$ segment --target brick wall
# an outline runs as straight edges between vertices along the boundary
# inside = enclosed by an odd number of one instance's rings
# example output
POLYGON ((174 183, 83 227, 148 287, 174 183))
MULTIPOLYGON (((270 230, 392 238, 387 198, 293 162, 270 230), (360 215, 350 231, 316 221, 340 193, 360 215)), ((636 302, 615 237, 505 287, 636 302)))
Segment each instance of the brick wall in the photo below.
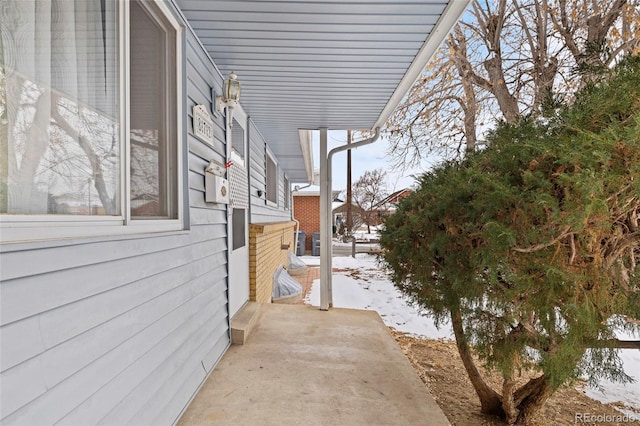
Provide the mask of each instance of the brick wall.
POLYGON ((305 247, 309 252, 311 249, 311 233, 320 231, 320 217, 319 213, 320 207, 320 199, 319 195, 302 195, 297 194, 293 196, 293 212, 294 218, 300 222, 300 230, 306 232, 306 240, 305 247))
POLYGON ((249 225, 249 261, 250 283, 250 300, 262 303, 270 303, 273 289, 273 274, 279 266, 288 266, 288 251, 295 252, 294 241, 295 222, 288 221, 275 223, 249 225))

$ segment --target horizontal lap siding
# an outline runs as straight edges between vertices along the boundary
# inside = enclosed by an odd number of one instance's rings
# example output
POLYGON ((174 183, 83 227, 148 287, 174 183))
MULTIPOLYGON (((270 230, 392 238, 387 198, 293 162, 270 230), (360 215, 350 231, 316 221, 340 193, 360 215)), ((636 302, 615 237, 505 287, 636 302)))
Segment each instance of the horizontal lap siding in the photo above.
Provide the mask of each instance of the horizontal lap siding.
POLYGON ((265 147, 267 143, 256 128, 253 122, 250 122, 250 128, 249 132, 250 140, 250 184, 251 214, 250 223, 266 223, 286 221, 290 220, 291 216, 289 211, 283 209, 284 203, 284 195, 283 176, 279 166, 278 193, 278 198, 279 202, 277 207, 267 205, 264 196, 258 198, 258 190, 262 191, 266 191, 266 166, 265 147))
POLYGON ((2 253, 0 335, 2 340, 0 369, 2 424, 172 424, 229 345, 227 294, 227 206, 204 202, 204 169, 210 160, 225 162, 223 117, 214 118, 214 144, 209 145, 192 136, 192 107, 197 104, 210 105, 210 87, 220 89, 221 79, 192 34, 187 30, 186 126, 188 131, 188 190, 190 231, 88 240, 55 244, 23 246, 20 250, 4 249, 2 253))

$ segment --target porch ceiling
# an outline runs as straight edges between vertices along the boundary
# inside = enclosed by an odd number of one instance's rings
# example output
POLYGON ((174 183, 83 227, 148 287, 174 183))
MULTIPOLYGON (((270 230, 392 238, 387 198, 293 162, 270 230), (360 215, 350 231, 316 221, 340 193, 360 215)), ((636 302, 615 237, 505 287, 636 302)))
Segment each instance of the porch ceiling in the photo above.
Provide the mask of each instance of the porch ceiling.
POLYGON ((308 181, 298 129, 371 129, 383 123, 414 81, 437 46, 470 0, 353 0, 349 1, 335 0, 176 0, 187 19, 223 75, 234 70, 242 84, 241 104, 260 130, 293 182, 308 181))

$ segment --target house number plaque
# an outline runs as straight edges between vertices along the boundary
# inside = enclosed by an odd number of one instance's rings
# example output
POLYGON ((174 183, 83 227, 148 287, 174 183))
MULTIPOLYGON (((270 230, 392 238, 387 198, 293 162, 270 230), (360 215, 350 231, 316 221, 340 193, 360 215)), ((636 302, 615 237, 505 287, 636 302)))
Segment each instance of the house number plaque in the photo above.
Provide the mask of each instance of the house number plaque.
POLYGON ((193 107, 193 131, 194 135, 203 141, 213 146, 214 141, 213 128, 213 122, 208 113, 204 105, 197 105, 193 107))

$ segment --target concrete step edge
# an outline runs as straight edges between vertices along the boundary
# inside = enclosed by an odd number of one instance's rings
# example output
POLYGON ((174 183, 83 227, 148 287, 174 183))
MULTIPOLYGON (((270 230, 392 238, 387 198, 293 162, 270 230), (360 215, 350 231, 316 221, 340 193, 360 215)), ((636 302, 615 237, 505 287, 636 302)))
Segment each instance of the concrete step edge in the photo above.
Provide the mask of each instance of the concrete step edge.
POLYGON ((249 302, 231 319, 231 342, 235 345, 241 345, 245 344, 258 321, 260 314, 261 303, 255 302, 249 302))

